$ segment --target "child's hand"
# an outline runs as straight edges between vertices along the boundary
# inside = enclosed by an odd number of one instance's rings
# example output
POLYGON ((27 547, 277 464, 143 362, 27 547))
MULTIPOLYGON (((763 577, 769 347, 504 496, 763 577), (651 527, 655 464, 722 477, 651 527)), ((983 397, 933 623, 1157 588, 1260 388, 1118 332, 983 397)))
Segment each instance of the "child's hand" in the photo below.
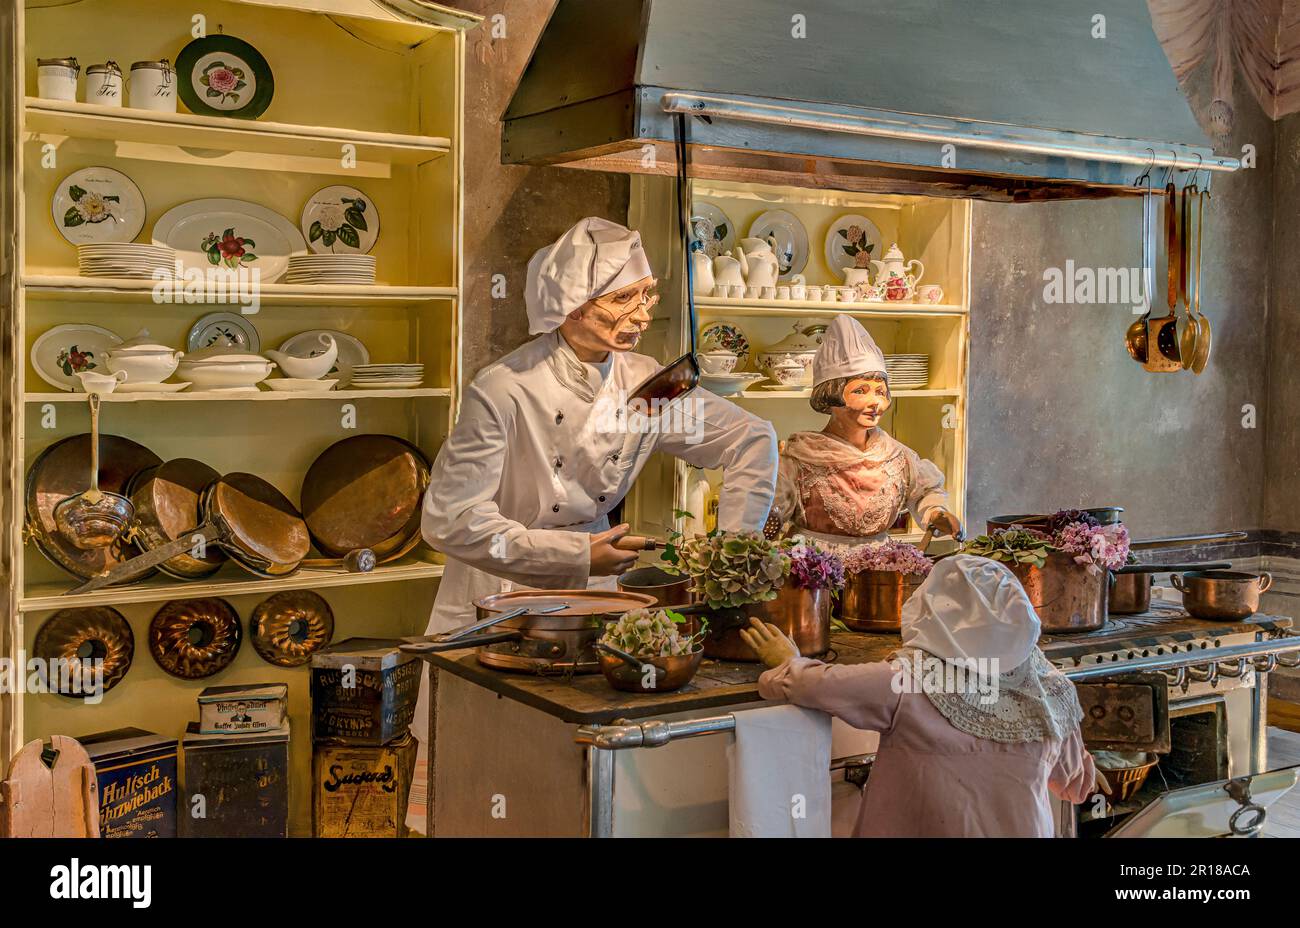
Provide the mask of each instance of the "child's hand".
POLYGON ((798 647, 791 638, 770 622, 766 624, 751 616, 750 622, 751 628, 740 630, 740 635, 745 642, 757 655, 768 668, 774 668, 799 655, 798 647))

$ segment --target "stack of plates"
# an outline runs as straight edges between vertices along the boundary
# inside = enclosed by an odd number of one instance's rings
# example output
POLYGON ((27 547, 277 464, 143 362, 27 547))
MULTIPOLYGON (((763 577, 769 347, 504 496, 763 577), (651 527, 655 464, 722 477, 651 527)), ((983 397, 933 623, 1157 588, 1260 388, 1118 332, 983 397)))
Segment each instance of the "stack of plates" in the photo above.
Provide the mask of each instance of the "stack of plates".
POLYGON ((394 363, 390 364, 368 363, 353 366, 350 370, 349 388, 397 389, 419 386, 423 380, 423 364, 394 363))
POLYGON ((922 389, 928 385, 929 377, 928 367, 929 356, 925 354, 893 354, 885 357, 890 386, 895 389, 922 389))
POLYGON ((152 279, 157 271, 170 278, 174 275, 176 256, 175 250, 169 247, 135 243, 78 244, 79 267, 81 276, 152 279))
POLYGON ((290 255, 286 272, 281 283, 314 285, 327 284, 339 285, 375 283, 376 259, 371 255, 337 254, 309 255, 290 255))

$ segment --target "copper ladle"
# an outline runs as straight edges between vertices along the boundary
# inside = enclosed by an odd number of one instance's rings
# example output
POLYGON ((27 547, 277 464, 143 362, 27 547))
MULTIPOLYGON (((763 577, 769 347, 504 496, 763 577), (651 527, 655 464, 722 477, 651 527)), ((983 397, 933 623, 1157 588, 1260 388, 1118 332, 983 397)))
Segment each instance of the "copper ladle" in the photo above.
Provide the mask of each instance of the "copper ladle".
POLYGON ((134 507, 129 498, 119 493, 99 490, 99 430, 100 394, 92 391, 89 396, 91 422, 91 463, 90 486, 86 491, 63 500, 54 508, 53 517, 57 530, 75 546, 84 550, 106 547, 114 543, 134 518, 134 507))
POLYGON ((1192 310, 1196 320, 1197 338, 1195 354, 1192 360, 1191 369, 1197 375, 1201 374, 1207 366, 1211 348, 1212 333, 1209 318, 1200 312, 1202 226, 1204 215, 1204 199, 1210 195, 1208 189, 1200 191, 1197 210, 1197 230, 1194 296, 1192 310))
MULTIPOLYGON (((1179 355, 1182 368, 1189 371, 1192 367, 1199 339, 1199 328, 1193 309, 1193 297, 1188 270, 1190 261, 1192 220, 1191 202, 1194 197, 1199 201, 1199 189, 1193 177, 1193 182, 1184 188, 1182 203, 1182 247, 1180 251, 1180 289, 1186 315, 1179 338, 1179 355)), ((1199 289, 1199 279, 1195 283, 1199 289)))
POLYGON ((1140 364, 1146 365, 1148 354, 1147 324, 1150 318, 1154 285, 1154 274, 1153 267, 1155 258, 1152 238, 1154 223, 1154 199, 1150 185, 1150 178, 1147 176, 1147 186, 1142 198, 1142 238, 1141 242, 1143 299, 1146 309, 1142 316, 1129 326, 1125 336, 1125 345, 1131 357, 1140 364))

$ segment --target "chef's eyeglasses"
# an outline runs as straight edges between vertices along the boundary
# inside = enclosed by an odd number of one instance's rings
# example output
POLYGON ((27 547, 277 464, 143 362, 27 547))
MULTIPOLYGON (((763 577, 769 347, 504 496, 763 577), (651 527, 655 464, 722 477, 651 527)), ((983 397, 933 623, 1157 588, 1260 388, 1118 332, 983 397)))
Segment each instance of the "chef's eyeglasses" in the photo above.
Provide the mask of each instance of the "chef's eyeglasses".
POLYGON ((621 315, 629 314, 640 309, 651 310, 661 299, 657 284, 638 290, 631 290, 621 291, 593 298, 592 302, 609 312, 621 315))

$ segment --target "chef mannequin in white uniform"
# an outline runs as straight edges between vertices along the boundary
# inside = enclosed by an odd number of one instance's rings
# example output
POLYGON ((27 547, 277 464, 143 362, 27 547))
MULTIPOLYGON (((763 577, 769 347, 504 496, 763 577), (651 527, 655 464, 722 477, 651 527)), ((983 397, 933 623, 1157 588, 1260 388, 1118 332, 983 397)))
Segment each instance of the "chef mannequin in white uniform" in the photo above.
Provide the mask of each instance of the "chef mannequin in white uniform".
MULTIPOLYGON (((628 526, 610 528, 607 515, 625 495, 653 451, 664 451, 699 467, 723 470, 717 525, 724 531, 761 530, 771 508, 777 473, 777 443, 771 424, 699 388, 658 418, 669 427, 646 429, 647 418, 625 414, 626 395, 663 365, 632 351, 652 316, 655 282, 638 233, 601 218, 586 218, 532 257, 527 270, 526 304, 532 340, 481 371, 465 391, 457 423, 435 460, 421 520, 424 539, 448 558, 426 633, 439 633, 473 621, 476 599, 512 588, 614 588, 615 576, 633 566, 638 555, 612 547, 628 526)), ((420 739, 427 737, 427 687, 423 687, 412 732, 420 739)))

